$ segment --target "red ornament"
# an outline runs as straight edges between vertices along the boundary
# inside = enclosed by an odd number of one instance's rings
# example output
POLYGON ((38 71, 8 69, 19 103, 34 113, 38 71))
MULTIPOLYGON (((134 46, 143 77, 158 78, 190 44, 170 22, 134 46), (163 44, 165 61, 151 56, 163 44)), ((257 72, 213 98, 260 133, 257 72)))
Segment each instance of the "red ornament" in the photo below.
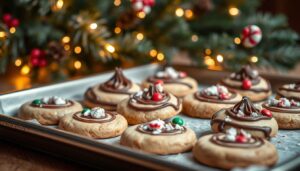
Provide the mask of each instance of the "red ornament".
POLYGON ((11 20, 8 25, 10 27, 18 27, 20 23, 18 19, 15 18, 11 20))
POLYGON ((41 50, 37 48, 33 49, 32 48, 30 56, 33 58, 40 58, 42 55, 42 50, 41 50))
POLYGON ((237 135, 235 141, 239 143, 243 143, 247 142, 247 139, 244 135, 240 134, 241 135, 237 135))
POLYGON ((180 72, 179 75, 180 78, 183 78, 187 76, 187 73, 185 72, 180 72))
POLYGON ((220 93, 219 97, 222 101, 223 100, 229 99, 229 94, 225 93, 220 93))
POLYGON ((149 6, 154 6, 155 2, 155 0, 143 0, 144 5, 149 6))
POLYGON ((242 83, 242 88, 246 90, 248 90, 252 87, 252 83, 251 80, 247 79, 244 79, 242 83))
POLYGON ((261 112, 261 114, 268 117, 272 117, 272 112, 271 111, 266 109, 262 109, 261 112))
POLYGON ((30 62, 33 67, 43 67, 47 66, 47 61, 45 56, 45 52, 37 48, 36 48, 32 50, 30 56, 30 62))
POLYGON ((47 62, 46 58, 41 58, 39 62, 39 66, 38 64, 39 67, 43 67, 47 66, 47 62))
POLYGON ((154 84, 155 85, 159 84, 163 85, 164 84, 163 80, 156 80, 154 84))
POLYGON ((12 19, 12 15, 8 13, 7 13, 5 14, 4 14, 2 18, 4 23, 7 25, 9 24, 12 19))
POLYGON ((249 25, 245 27, 242 32, 242 45, 247 48, 251 48, 256 46, 261 41, 262 37, 262 33, 261 29, 258 26, 254 25, 249 25))
POLYGON ((153 102, 154 101, 158 101, 162 100, 163 97, 162 96, 160 93, 155 92, 152 97, 153 102))

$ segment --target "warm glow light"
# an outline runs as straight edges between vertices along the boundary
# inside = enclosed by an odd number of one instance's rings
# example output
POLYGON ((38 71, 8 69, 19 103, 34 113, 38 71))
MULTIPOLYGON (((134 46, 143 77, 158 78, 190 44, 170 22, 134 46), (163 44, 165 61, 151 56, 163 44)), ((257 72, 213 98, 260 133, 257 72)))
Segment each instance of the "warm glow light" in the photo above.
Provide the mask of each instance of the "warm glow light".
POLYGON ((114 32, 117 34, 121 33, 121 31, 122 31, 120 27, 115 27, 114 32))
POLYGON ((24 65, 21 69, 21 73, 22 75, 26 75, 29 74, 30 70, 30 67, 28 65, 24 65))
POLYGON ((95 30, 97 27, 98 26, 97 23, 92 23, 89 25, 90 29, 95 30))
POLYGON ((211 66, 215 65, 215 61, 209 56, 205 56, 204 58, 204 62, 207 66, 211 66))
POLYGON ((116 6, 120 6, 121 4, 121 0, 114 0, 114 5, 116 6))
POLYGON ((191 19, 193 16, 193 11, 189 9, 185 10, 185 16, 187 19, 191 19))
POLYGON ((105 55, 105 52, 102 50, 99 51, 99 56, 102 57, 106 56, 105 55))
POLYGON ((157 50, 153 49, 152 50, 151 49, 149 53, 151 57, 155 57, 157 54, 158 53, 157 50))
POLYGON ((3 31, 0 31, 0 38, 4 38, 6 35, 7 34, 3 31))
POLYGON ((15 27, 11 27, 9 30, 11 34, 14 34, 16 32, 16 28, 15 27))
POLYGON ((81 68, 82 64, 81 62, 77 60, 77 61, 74 62, 74 68, 78 70, 79 69, 81 68))
POLYGON ((22 61, 22 60, 18 58, 18 59, 15 60, 15 66, 19 67, 20 65, 21 67, 22 61))
POLYGON ((235 7, 231 7, 231 9, 230 7, 228 11, 231 16, 237 16, 239 13, 239 9, 235 7))
POLYGON ((80 46, 76 46, 74 49, 74 52, 77 54, 81 53, 82 50, 80 46))
POLYGON ((70 45, 64 45, 64 49, 67 51, 70 50, 70 45))
POLYGON ((64 3, 64 1, 62 0, 58 0, 56 3, 56 5, 57 9, 61 9, 63 7, 64 3))
POLYGON ((70 37, 69 36, 65 36, 62 38, 62 42, 65 43, 69 43, 70 41, 70 37))
POLYGON ((138 33, 136 36, 137 39, 139 40, 143 40, 144 36, 142 33, 138 33))
POLYGON ((157 60, 161 61, 164 60, 164 54, 162 53, 158 53, 157 56, 157 60))
POLYGON ((234 38, 234 43, 236 44, 240 44, 241 43, 241 39, 239 37, 235 37, 237 38, 234 38))
POLYGON ((106 44, 105 47, 106 50, 111 53, 115 52, 115 48, 111 45, 110 44, 106 44))
POLYGON ((137 16, 142 19, 145 18, 146 14, 145 12, 141 11, 142 12, 139 12, 138 11, 137 16))
POLYGON ((205 53, 206 55, 210 55, 212 53, 211 49, 205 49, 205 53))
POLYGON ((220 54, 219 53, 216 57, 217 61, 221 63, 221 61, 222 63, 224 59, 222 55, 220 54))
POLYGON ((198 36, 196 35, 192 35, 191 40, 194 42, 198 41, 198 36))
POLYGON ((184 10, 181 8, 177 8, 175 12, 176 16, 181 17, 184 15, 184 10))
POLYGON ((252 56, 251 58, 250 56, 250 61, 254 63, 258 62, 258 57, 256 56, 252 56))

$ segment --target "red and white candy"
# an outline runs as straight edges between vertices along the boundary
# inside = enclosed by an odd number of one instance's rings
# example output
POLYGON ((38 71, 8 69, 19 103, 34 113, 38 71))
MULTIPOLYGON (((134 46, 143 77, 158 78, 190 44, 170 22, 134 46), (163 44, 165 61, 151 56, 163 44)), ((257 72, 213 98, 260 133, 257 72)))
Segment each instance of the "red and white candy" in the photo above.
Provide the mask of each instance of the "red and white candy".
POLYGON ((132 0, 131 3, 132 1, 132 6, 135 11, 140 12, 145 12, 147 14, 151 12, 151 7, 154 6, 155 2, 155 0, 132 0))
POLYGON ((262 38, 262 32, 260 28, 256 25, 249 25, 245 27, 242 32, 242 38, 241 36, 243 46, 247 48, 251 48, 254 47, 259 44, 262 38))

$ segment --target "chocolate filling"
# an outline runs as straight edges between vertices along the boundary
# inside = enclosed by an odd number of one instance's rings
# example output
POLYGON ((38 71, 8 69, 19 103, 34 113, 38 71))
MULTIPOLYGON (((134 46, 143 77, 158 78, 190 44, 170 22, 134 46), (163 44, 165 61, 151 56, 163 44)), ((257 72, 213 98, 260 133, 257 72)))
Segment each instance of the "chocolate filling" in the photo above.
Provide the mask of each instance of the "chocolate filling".
POLYGON ((213 103, 228 104, 234 104, 238 102, 239 101, 229 101, 231 100, 235 98, 236 98, 237 94, 235 92, 231 91, 230 90, 231 96, 229 98, 224 100, 218 98, 220 97, 216 96, 212 96, 206 95, 204 93, 200 92, 198 92, 194 93, 194 96, 197 100, 207 102, 213 103))
POLYGON ((300 107, 293 106, 289 108, 285 107, 282 107, 270 106, 266 103, 265 103, 261 105, 263 106, 263 107, 271 111, 276 112, 282 112, 294 114, 300 114, 300 107))
POLYGON ((170 77, 162 77, 162 78, 160 77, 152 76, 148 78, 147 81, 151 83, 155 83, 156 81, 161 80, 165 83, 163 84, 179 84, 184 85, 190 88, 191 89, 194 87, 190 84, 185 82, 179 81, 182 79, 178 78, 180 79, 174 79, 170 77))
POLYGON ((45 108, 53 109, 66 108, 74 105, 74 102, 70 100, 69 101, 68 99, 66 104, 59 104, 61 105, 53 104, 44 104, 36 105, 31 103, 31 105, 32 107, 45 108))
POLYGON ((248 142, 242 143, 230 141, 225 139, 226 135, 221 133, 214 135, 210 138, 210 140, 211 142, 218 145, 227 147, 238 148, 256 148, 261 146, 265 143, 264 142, 261 138, 250 138, 250 140, 248 142))
POLYGON ((95 104, 107 106, 116 107, 117 105, 117 103, 107 102, 103 102, 105 101, 100 100, 100 96, 99 98, 95 93, 92 88, 90 88, 85 92, 84 97, 84 98, 95 104))
POLYGON ((182 127, 185 129, 181 130, 177 129, 170 130, 162 129, 162 132, 158 134, 152 134, 154 133, 150 130, 144 130, 143 127, 145 125, 139 125, 138 127, 137 125, 136 131, 146 134, 158 136, 168 136, 180 134, 185 133, 187 131, 186 127, 182 127))
POLYGON ((83 122, 90 123, 104 123, 113 121, 116 117, 116 114, 111 112, 107 112, 107 110, 105 113, 105 117, 103 118, 98 118, 100 119, 94 118, 93 118, 90 116, 84 116, 80 113, 82 112, 77 112, 73 114, 73 119, 83 122))

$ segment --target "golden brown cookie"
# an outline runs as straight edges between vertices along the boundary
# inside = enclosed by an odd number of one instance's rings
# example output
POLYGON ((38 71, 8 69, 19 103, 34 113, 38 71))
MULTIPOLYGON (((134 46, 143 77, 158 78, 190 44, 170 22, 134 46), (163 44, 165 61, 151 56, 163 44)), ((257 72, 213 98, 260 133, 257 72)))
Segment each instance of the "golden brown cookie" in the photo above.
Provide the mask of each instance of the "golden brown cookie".
POLYGON ((153 76, 148 77, 145 81, 143 81, 141 86, 144 88, 148 88, 150 85, 155 83, 159 81, 163 81, 164 85, 163 83, 164 90, 178 97, 183 97, 186 95, 193 93, 197 91, 198 85, 196 80, 192 78, 187 76, 188 75, 184 72, 179 72, 175 70, 171 67, 167 67, 163 70, 165 71, 160 71, 158 72, 153 76))
POLYGON ((300 129, 300 102, 295 101, 293 100, 294 99, 290 100, 286 98, 282 98, 278 99, 271 99, 263 104, 262 103, 262 107, 267 109, 272 112, 273 117, 275 118, 277 122, 280 129, 300 129))
POLYGON ((283 97, 291 100, 300 101, 300 82, 293 84, 286 84, 277 89, 277 98, 283 97))
POLYGON ((250 66, 244 66, 239 72, 233 73, 229 77, 222 80, 221 80, 220 84, 221 84, 227 87, 231 90, 235 91, 243 96, 247 96, 248 97, 254 102, 259 102, 267 99, 272 93, 270 83, 266 80, 264 78, 260 77, 257 71, 252 69, 250 66))
POLYGON ((158 84, 152 85, 143 91, 139 92, 124 100, 119 103, 117 107, 117 112, 124 116, 127 120, 129 124, 138 124, 148 122, 157 119, 162 119, 162 120, 170 118, 176 115, 181 111, 182 107, 181 100, 173 95, 169 93, 164 91, 160 83, 156 83, 158 84))
POLYGON ((224 108, 228 108, 232 106, 241 100, 242 96, 232 91, 229 91, 226 87, 219 85, 215 85, 217 86, 211 86, 193 94, 188 95, 183 98, 183 113, 192 117, 207 118, 211 118, 213 114, 220 110, 224 108))
POLYGON ((120 68, 116 68, 115 71, 114 75, 107 81, 101 84, 99 84, 89 88, 85 93, 84 98, 84 105, 90 107, 90 108, 99 106, 107 110, 111 111, 115 111, 116 109, 117 104, 124 99, 129 97, 130 95, 139 91, 140 91, 140 86, 134 83, 124 76, 123 72, 120 68))
POLYGON ((239 129, 243 129, 250 133, 254 137, 266 138, 275 137, 278 131, 278 125, 276 121, 272 116, 272 114, 269 110, 265 109, 259 109, 255 106, 252 103, 247 97, 243 97, 241 101, 231 108, 223 109, 214 114, 211 121, 211 127, 214 132, 224 132, 228 129, 232 127, 239 129))
POLYGON ((222 133, 206 135, 200 138, 195 145, 193 149, 193 154, 197 161, 198 161, 209 166, 214 167, 225 169, 231 169, 235 167, 246 167, 252 165, 258 165, 271 166, 277 163, 278 157, 277 151, 274 145, 266 140, 258 138, 254 138, 250 136, 244 130, 239 133, 234 129, 230 129, 226 134, 222 133))
POLYGON ((167 123, 161 120, 155 120, 145 124, 137 125, 127 128, 121 137, 120 144, 131 148, 140 150, 151 153, 164 155, 171 154, 175 154, 185 152, 191 150, 197 139, 195 133, 191 129, 181 125, 184 123, 179 120, 182 118, 175 118, 172 123, 168 122, 167 123))
POLYGON ((71 114, 64 116, 59 123, 59 129, 85 136, 98 139, 115 137, 121 135, 128 125, 126 120, 123 116, 118 114, 114 112, 106 111, 103 108, 97 107, 90 109, 86 108, 81 111, 71 114))
POLYGON ((18 117, 25 120, 29 120, 36 119, 40 124, 45 125, 54 125, 58 124, 59 120, 65 115, 76 112, 82 110, 82 105, 77 102, 73 100, 69 100, 54 96, 55 97, 45 97, 41 99, 36 99, 32 101, 28 102, 27 102, 21 106, 18 113, 18 117))

